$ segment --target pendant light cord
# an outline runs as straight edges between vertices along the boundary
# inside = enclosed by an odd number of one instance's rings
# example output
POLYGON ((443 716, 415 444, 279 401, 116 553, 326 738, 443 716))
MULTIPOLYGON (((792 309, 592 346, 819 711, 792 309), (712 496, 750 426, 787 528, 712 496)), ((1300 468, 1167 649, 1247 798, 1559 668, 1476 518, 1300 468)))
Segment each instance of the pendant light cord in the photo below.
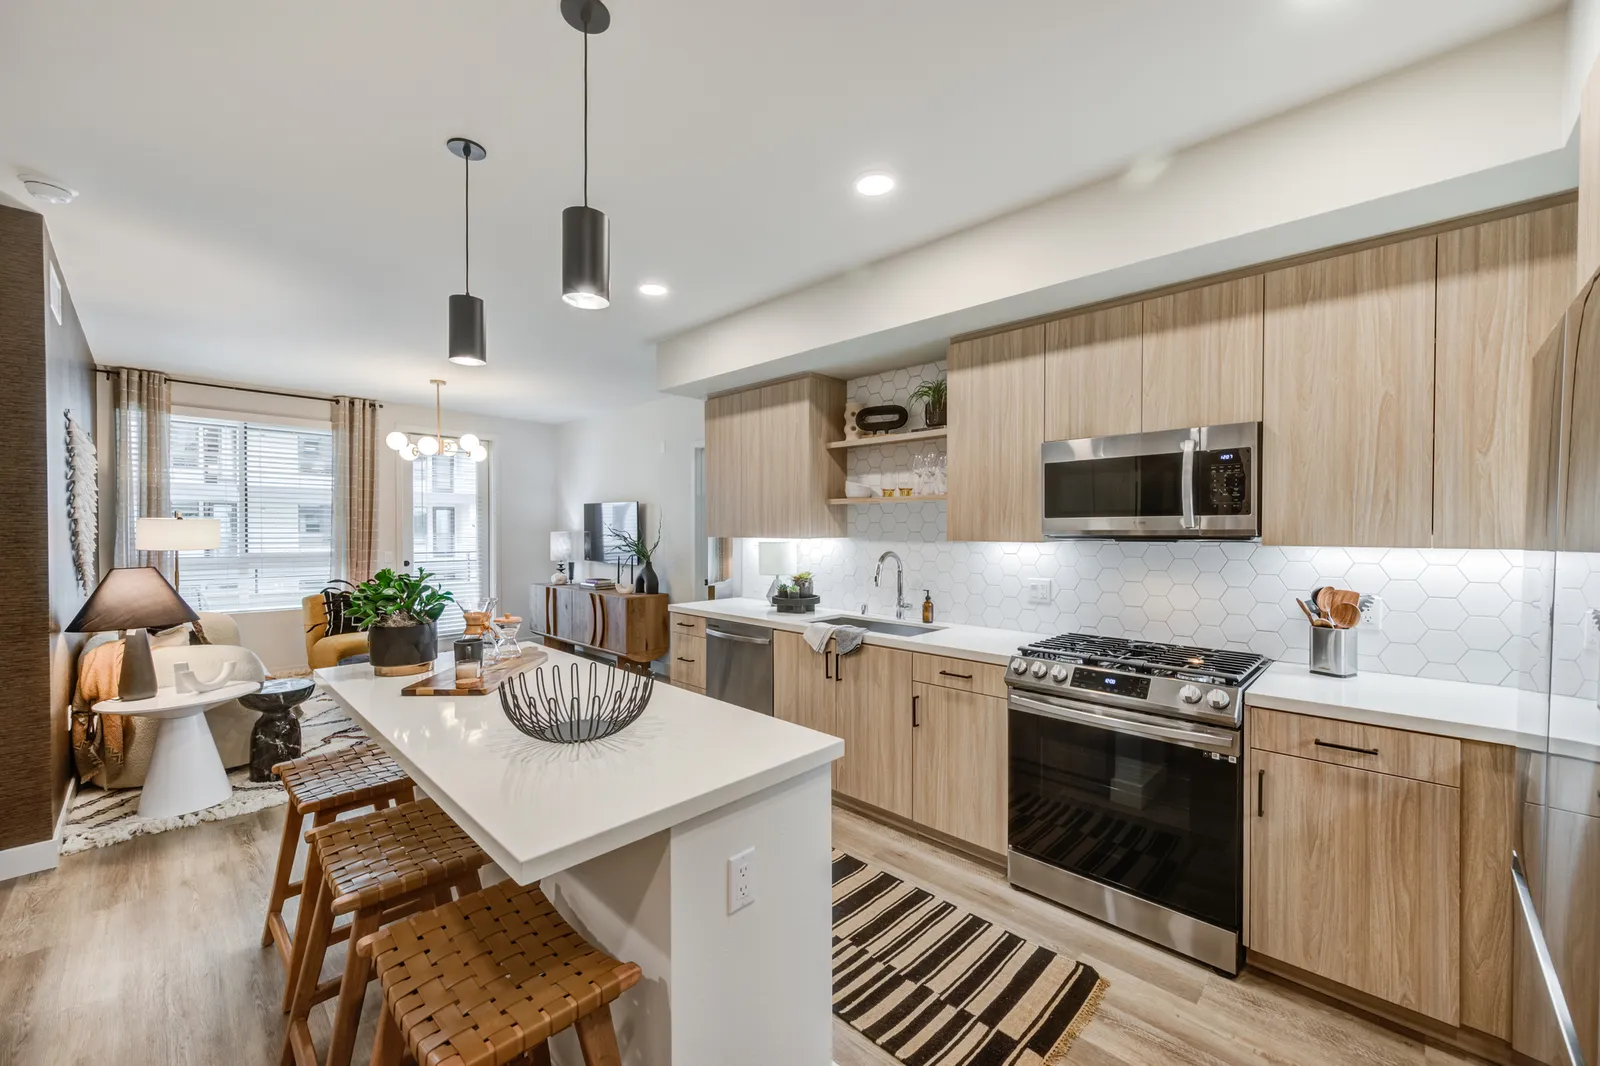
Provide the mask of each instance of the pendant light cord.
POLYGON ((583 143, 583 186, 584 206, 588 208, 587 186, 589 167, 589 81, 588 76, 589 8, 586 3, 584 10, 583 53, 583 122, 584 126, 583 143))
POLYGON ((469 145, 463 152, 463 158, 465 170, 464 193, 464 267, 465 279, 464 290, 470 296, 470 166, 472 150, 469 145))

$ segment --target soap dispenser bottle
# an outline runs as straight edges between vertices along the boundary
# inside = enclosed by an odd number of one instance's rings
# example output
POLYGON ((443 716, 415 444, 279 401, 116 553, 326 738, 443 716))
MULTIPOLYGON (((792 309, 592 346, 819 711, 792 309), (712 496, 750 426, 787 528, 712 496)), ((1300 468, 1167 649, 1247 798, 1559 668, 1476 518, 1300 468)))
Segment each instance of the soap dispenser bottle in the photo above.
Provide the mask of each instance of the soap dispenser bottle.
POLYGON ((925 597, 922 606, 922 619, 924 623, 932 623, 934 616, 934 609, 929 590, 924 589, 925 597))

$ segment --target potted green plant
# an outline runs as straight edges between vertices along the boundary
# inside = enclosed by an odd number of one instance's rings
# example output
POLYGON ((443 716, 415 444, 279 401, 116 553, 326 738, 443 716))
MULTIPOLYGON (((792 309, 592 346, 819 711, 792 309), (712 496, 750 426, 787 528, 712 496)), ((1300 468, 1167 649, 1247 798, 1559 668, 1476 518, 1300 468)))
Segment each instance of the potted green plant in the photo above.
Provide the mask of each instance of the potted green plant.
POLYGON ((795 594, 799 596, 813 596, 813 574, 809 572, 801 572, 793 575, 795 594))
POLYGON ((661 524, 659 518, 657 533, 654 543, 647 543, 641 535, 634 534, 608 526, 608 531, 619 546, 638 559, 644 568, 635 580, 635 593, 655 594, 659 592, 659 579, 653 567, 653 557, 661 541, 661 524))
POLYGON ((350 596, 349 614, 359 627, 368 630, 370 662, 378 676, 395 676, 427 672, 438 654, 437 621, 447 604, 453 602, 453 594, 428 580, 434 575, 420 568, 415 574, 386 568, 355 587, 350 596))
POLYGON ((925 403, 924 420, 925 428, 940 428, 946 426, 947 398, 947 379, 942 376, 933 380, 925 380, 920 383, 910 396, 913 401, 920 399, 925 403))

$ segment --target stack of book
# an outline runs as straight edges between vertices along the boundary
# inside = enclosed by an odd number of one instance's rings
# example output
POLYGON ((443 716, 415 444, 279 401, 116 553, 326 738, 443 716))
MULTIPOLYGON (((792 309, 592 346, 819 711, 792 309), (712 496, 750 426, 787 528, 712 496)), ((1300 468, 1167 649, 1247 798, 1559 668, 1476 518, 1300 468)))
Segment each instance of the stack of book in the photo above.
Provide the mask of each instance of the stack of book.
POLYGON ((615 588, 616 584, 612 579, 601 577, 591 577, 582 579, 579 583, 584 588, 596 590, 602 590, 615 588))

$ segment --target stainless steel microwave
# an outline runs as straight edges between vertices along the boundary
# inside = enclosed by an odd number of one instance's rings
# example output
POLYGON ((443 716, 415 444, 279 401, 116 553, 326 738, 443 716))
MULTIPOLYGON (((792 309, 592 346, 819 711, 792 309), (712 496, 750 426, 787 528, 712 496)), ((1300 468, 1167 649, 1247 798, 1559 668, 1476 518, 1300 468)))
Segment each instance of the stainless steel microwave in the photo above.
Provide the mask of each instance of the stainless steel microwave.
POLYGON ((1232 424, 1050 442, 1042 446, 1043 535, 1050 538, 1087 537, 1244 539, 1260 537, 1260 422, 1232 424))

